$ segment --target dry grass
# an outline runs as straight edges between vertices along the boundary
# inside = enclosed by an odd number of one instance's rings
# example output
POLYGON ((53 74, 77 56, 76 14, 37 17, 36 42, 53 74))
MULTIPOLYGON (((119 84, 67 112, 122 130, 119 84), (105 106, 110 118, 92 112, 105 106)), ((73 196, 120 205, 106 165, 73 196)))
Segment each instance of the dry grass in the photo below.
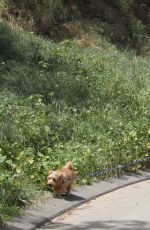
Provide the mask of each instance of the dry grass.
POLYGON ((7 9, 7 7, 6 0, 0 0, 0 16, 1 18, 7 9))
POLYGON ((65 38, 70 38, 78 45, 84 47, 89 47, 94 48, 100 45, 100 39, 97 39, 96 29, 94 25, 91 22, 91 25, 88 21, 88 23, 85 21, 73 21, 71 22, 65 23, 62 28, 63 28, 62 31, 60 38, 62 38, 59 40, 63 40, 65 38))

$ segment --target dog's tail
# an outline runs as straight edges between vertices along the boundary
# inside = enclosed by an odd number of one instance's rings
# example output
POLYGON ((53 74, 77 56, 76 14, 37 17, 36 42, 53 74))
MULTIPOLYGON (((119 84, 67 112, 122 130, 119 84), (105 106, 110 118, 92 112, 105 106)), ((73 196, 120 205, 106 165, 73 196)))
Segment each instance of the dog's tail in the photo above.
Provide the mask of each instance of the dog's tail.
POLYGON ((64 167, 65 168, 67 168, 71 170, 74 170, 73 165, 71 161, 68 161, 64 167))

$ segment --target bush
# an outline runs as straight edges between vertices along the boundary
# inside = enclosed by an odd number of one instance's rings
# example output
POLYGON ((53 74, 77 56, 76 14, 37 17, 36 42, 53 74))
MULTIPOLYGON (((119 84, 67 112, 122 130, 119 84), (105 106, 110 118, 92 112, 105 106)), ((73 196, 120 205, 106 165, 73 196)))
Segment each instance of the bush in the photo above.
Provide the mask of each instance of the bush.
POLYGON ((144 47, 147 43, 148 45, 148 41, 149 37, 148 34, 147 27, 141 23, 141 21, 137 19, 132 17, 131 19, 130 17, 128 28, 129 28, 129 32, 130 34, 131 40, 133 44, 137 50, 141 48, 142 47, 144 47))
POLYGON ((0 58, 2 56, 4 58, 11 58, 13 56, 14 52, 13 42, 14 40, 12 39, 14 39, 12 31, 2 22, 0 22, 0 52, 1 50, 0 54, 0 58))

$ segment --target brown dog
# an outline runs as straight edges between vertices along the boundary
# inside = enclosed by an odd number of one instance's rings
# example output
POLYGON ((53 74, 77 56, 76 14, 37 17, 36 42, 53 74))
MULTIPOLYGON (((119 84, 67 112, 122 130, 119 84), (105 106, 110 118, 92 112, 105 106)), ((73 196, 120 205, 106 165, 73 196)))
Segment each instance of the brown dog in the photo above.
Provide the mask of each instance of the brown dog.
POLYGON ((63 193, 67 193, 68 196, 70 192, 71 191, 73 182, 75 177, 75 172, 71 161, 68 161, 64 167, 62 169, 54 171, 49 171, 47 181, 47 185, 53 188, 57 196, 59 196, 63 194, 63 193))

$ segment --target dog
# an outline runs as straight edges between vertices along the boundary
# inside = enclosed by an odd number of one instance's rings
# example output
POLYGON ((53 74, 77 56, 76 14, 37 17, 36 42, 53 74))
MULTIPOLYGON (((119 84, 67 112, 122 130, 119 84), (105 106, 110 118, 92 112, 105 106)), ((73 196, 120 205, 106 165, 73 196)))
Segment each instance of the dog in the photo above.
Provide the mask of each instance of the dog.
POLYGON ((54 189, 56 196, 62 196, 65 192, 68 196, 70 194, 75 177, 75 171, 73 167, 73 165, 71 161, 68 161, 65 166, 61 169, 60 170, 52 171, 51 170, 48 172, 47 183, 48 186, 54 189))

